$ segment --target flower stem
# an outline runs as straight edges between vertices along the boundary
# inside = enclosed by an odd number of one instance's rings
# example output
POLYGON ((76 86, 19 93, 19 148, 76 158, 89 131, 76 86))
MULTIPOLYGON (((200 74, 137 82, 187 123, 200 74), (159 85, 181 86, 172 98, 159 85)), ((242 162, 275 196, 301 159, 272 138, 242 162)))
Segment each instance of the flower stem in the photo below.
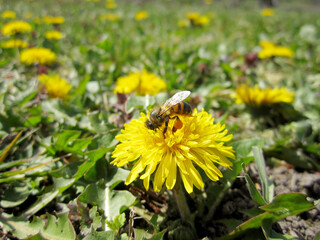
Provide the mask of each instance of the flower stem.
POLYGON ((190 216, 191 216, 189 207, 187 203, 185 195, 183 189, 179 186, 181 186, 181 178, 179 172, 177 175, 177 181, 173 190, 173 194, 182 220, 186 221, 191 222, 190 216))

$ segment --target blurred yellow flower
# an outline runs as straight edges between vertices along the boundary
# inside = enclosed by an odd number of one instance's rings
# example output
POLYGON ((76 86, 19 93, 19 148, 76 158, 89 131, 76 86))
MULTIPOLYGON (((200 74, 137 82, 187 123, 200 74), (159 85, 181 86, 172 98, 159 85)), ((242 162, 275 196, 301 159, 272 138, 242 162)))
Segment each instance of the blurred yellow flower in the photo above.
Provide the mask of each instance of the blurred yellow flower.
POLYGON ((190 25, 190 21, 187 19, 183 19, 185 20, 179 20, 178 22, 178 26, 181 27, 189 27, 190 25))
POLYGON ((282 102, 287 103, 292 103, 294 100, 294 93, 288 92, 286 88, 282 87, 283 88, 275 88, 273 89, 269 88, 265 89, 261 89, 256 86, 255 88, 252 88, 245 84, 243 84, 236 88, 236 103, 239 104, 244 103, 250 106, 254 106, 269 105, 282 102))
POLYGON ((20 59, 21 62, 26 64, 29 65, 33 64, 50 65, 56 61, 56 54, 49 49, 44 48, 40 48, 34 47, 36 48, 32 48, 26 49, 21 52, 20 59))
POLYGON ((187 19, 192 20, 198 19, 200 16, 201 15, 197 12, 188 12, 190 13, 186 13, 186 15, 187 19))
POLYGON ((65 18, 61 16, 45 16, 44 15, 43 20, 46 24, 50 24, 57 25, 61 24, 65 22, 65 18))
POLYGON ((116 4, 113 2, 107 2, 106 4, 106 8, 111 9, 115 9, 116 8, 116 4))
POLYGON ((210 22, 210 18, 206 16, 200 16, 200 17, 194 20, 193 23, 194 25, 199 26, 204 26, 209 24, 210 22))
POLYGON ((213 1, 211 0, 204 0, 204 3, 208 5, 211 5, 213 1))
POLYGON ((31 25, 29 23, 22 21, 14 21, 6 24, 2 27, 2 34, 5 35, 12 36, 16 34, 30 32, 32 29, 31 25))
POLYGON ((48 94, 51 98, 58 98, 65 99, 67 96, 71 88, 71 84, 70 84, 64 79, 59 77, 61 76, 57 75, 51 76, 45 74, 41 74, 38 78, 44 85, 48 94))
POLYGON ((140 11, 136 13, 135 18, 137 21, 138 21, 148 18, 148 13, 145 11, 140 11))
POLYGON ((166 82, 154 74, 149 72, 143 68, 142 72, 135 72, 123 77, 119 77, 117 80, 115 89, 114 90, 115 93, 123 93, 125 94, 133 92, 137 92, 137 95, 144 95, 148 94, 151 95, 155 95, 162 91, 166 90, 166 82))
POLYGON ((113 21, 117 21, 121 19, 121 18, 118 14, 110 13, 106 13, 108 14, 104 14, 100 16, 100 18, 103 22, 103 20, 113 21))
POLYGON ((49 31, 45 33, 45 38, 49 40, 58 40, 62 38, 63 36, 64 35, 60 32, 55 30, 51 30, 53 31, 49 31))
POLYGON ((6 41, 1 44, 3 48, 26 48, 28 45, 28 43, 19 39, 11 39, 6 41))
POLYGON ((209 24, 210 22, 210 18, 207 16, 201 15, 197 12, 190 12, 186 14, 186 18, 191 22, 191 25, 196 26, 204 26, 209 24))
POLYGON ((262 48, 260 52, 258 53, 258 57, 262 59, 268 58, 276 56, 281 57, 285 57, 292 58, 294 55, 294 53, 290 48, 282 46, 278 46, 271 42, 267 41, 262 41, 261 40, 260 45, 262 48))
POLYGON ((145 125, 148 116, 142 113, 140 118, 132 120, 129 124, 125 124, 121 134, 115 137, 120 143, 111 155, 115 159, 110 163, 120 167, 135 161, 134 165, 125 182, 126 185, 130 184, 141 174, 140 179, 143 179, 144 186, 148 191, 152 173, 154 174, 153 187, 156 192, 160 192, 164 183, 168 189, 173 189, 177 181, 178 173, 180 175, 186 190, 189 194, 193 192, 193 187, 200 189, 204 188, 204 184, 200 174, 195 166, 201 168, 212 181, 218 181, 220 177, 223 177, 222 173, 214 163, 225 167, 232 168, 232 163, 228 158, 234 159, 234 151, 231 147, 223 145, 232 139, 232 134, 227 135, 228 131, 225 126, 219 123, 215 124, 212 116, 203 110, 199 112, 195 109, 192 116, 187 116, 179 115, 179 118, 182 123, 182 127, 174 132, 173 129, 176 120, 170 120, 167 132, 163 135, 164 124, 158 129, 154 131, 147 128, 145 125))
POLYGON ((24 18, 26 19, 30 19, 32 17, 32 13, 28 12, 24 14, 24 18))
POLYGON ((274 9, 270 8, 266 8, 262 10, 260 11, 262 12, 260 12, 262 16, 273 16, 274 14, 274 9))
POLYGON ((12 11, 4 11, 1 15, 2 18, 5 19, 15 19, 16 17, 16 13, 12 11))

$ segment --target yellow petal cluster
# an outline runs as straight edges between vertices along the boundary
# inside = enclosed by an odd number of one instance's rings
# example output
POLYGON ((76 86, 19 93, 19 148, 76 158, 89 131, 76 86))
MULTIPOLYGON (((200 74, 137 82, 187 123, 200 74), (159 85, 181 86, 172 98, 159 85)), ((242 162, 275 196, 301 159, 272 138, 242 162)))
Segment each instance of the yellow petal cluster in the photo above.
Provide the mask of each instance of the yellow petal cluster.
POLYGON ((40 48, 34 47, 36 48, 32 48, 26 49, 21 52, 20 59, 21 62, 26 64, 29 65, 33 64, 50 65, 55 62, 56 62, 56 54, 49 49, 38 47, 40 48))
POLYGON ((2 27, 2 34, 5 35, 12 36, 19 33, 23 33, 30 32, 32 29, 31 25, 29 23, 22 21, 18 20, 20 21, 16 21, 10 22, 6 24, 2 27))
POLYGON ((144 113, 139 119, 132 120, 129 124, 125 124, 121 134, 115 137, 120 143, 111 155, 114 159, 111 163, 119 167, 135 161, 134 165, 125 182, 127 185, 134 181, 139 175, 142 180, 145 187, 148 191, 152 174, 154 174, 153 186, 154 190, 158 192, 161 190, 164 183, 168 189, 172 189, 175 185, 177 180, 177 175, 180 174, 182 180, 185 188, 188 193, 192 193, 194 186, 199 189, 203 188, 204 184, 200 174, 196 168, 197 167, 201 168, 204 172, 212 181, 216 181, 223 176, 221 172, 215 164, 230 168, 232 164, 228 158, 234 159, 234 152, 231 146, 225 146, 225 142, 232 140, 232 134, 227 135, 228 131, 220 123, 214 124, 214 120, 211 115, 204 111, 198 113, 196 108, 192 116, 188 116, 178 115, 182 123, 182 127, 174 132, 173 129, 176 120, 169 120, 168 129, 164 136, 163 132, 164 124, 158 129, 154 131, 147 128, 145 124, 147 117, 144 113))
POLYGON ((274 57, 283 57, 292 58, 294 55, 294 53, 290 48, 282 46, 278 46, 271 42, 267 41, 262 41, 261 40, 260 45, 262 48, 260 52, 258 53, 258 57, 262 59, 274 57))
POLYGON ((28 43, 19 39, 11 39, 6 41, 1 44, 3 48, 26 48, 28 45, 28 43))
POLYGON ((260 14, 263 16, 273 16, 274 14, 274 9, 270 8, 266 8, 262 10, 261 10, 260 14))
POLYGON ((2 18, 5 19, 15 19, 16 17, 16 13, 12 11, 4 11, 1 15, 2 18))
POLYGON ((112 13, 106 13, 108 14, 104 14, 100 16, 100 20, 116 21, 120 20, 121 18, 118 14, 112 13))
POLYGON ((240 104, 244 103, 251 106, 255 106, 268 105, 278 103, 280 102, 291 103, 294 101, 294 93, 288 92, 284 87, 271 89, 272 88, 263 89, 257 88, 259 87, 252 88, 245 84, 241 84, 236 90, 236 103, 240 104))
POLYGON ((190 21, 191 25, 196 26, 205 26, 209 24, 210 22, 210 18, 207 16, 201 15, 197 12, 190 12, 186 14, 186 18, 190 21))
POLYGON ((46 24, 50 24, 57 25, 61 24, 65 22, 65 18, 61 16, 45 16, 44 15, 43 20, 46 24))
POLYGON ((49 31, 45 33, 45 38, 49 40, 60 40, 63 36, 63 34, 61 32, 54 30, 50 31, 49 31))
POLYGON ((145 11, 140 11, 136 13, 135 18, 137 21, 140 21, 144 19, 148 18, 148 13, 145 11))
POLYGON ((162 91, 166 90, 166 82, 154 74, 149 72, 143 68, 142 72, 135 72, 131 73, 128 75, 123 77, 119 77, 117 80, 115 89, 114 90, 115 93, 123 93, 125 94, 135 92, 139 95, 155 95, 162 91))
POLYGON ((44 85, 48 94, 51 98, 59 98, 63 99, 66 98, 71 88, 71 84, 70 84, 64 79, 59 77, 61 76, 57 75, 51 76, 44 74, 40 75, 39 74, 39 79, 44 85))

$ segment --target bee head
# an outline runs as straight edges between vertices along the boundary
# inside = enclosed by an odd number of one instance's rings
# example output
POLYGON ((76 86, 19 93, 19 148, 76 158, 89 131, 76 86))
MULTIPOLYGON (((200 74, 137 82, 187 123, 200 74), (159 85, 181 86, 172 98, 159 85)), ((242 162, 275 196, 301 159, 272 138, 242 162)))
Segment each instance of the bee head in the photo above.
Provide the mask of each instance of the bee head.
POLYGON ((145 123, 146 127, 151 130, 154 130, 158 127, 156 126, 149 120, 148 119, 145 123))

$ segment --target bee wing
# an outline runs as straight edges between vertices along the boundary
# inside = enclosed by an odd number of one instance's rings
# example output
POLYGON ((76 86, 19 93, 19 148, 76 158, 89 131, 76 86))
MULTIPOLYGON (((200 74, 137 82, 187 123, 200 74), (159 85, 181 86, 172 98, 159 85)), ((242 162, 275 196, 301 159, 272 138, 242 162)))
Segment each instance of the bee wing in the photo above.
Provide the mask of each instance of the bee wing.
POLYGON ((161 110, 159 114, 160 115, 164 114, 166 112, 174 106, 180 102, 181 102, 189 96, 191 92, 189 91, 180 91, 174 95, 169 99, 161 106, 161 110))

